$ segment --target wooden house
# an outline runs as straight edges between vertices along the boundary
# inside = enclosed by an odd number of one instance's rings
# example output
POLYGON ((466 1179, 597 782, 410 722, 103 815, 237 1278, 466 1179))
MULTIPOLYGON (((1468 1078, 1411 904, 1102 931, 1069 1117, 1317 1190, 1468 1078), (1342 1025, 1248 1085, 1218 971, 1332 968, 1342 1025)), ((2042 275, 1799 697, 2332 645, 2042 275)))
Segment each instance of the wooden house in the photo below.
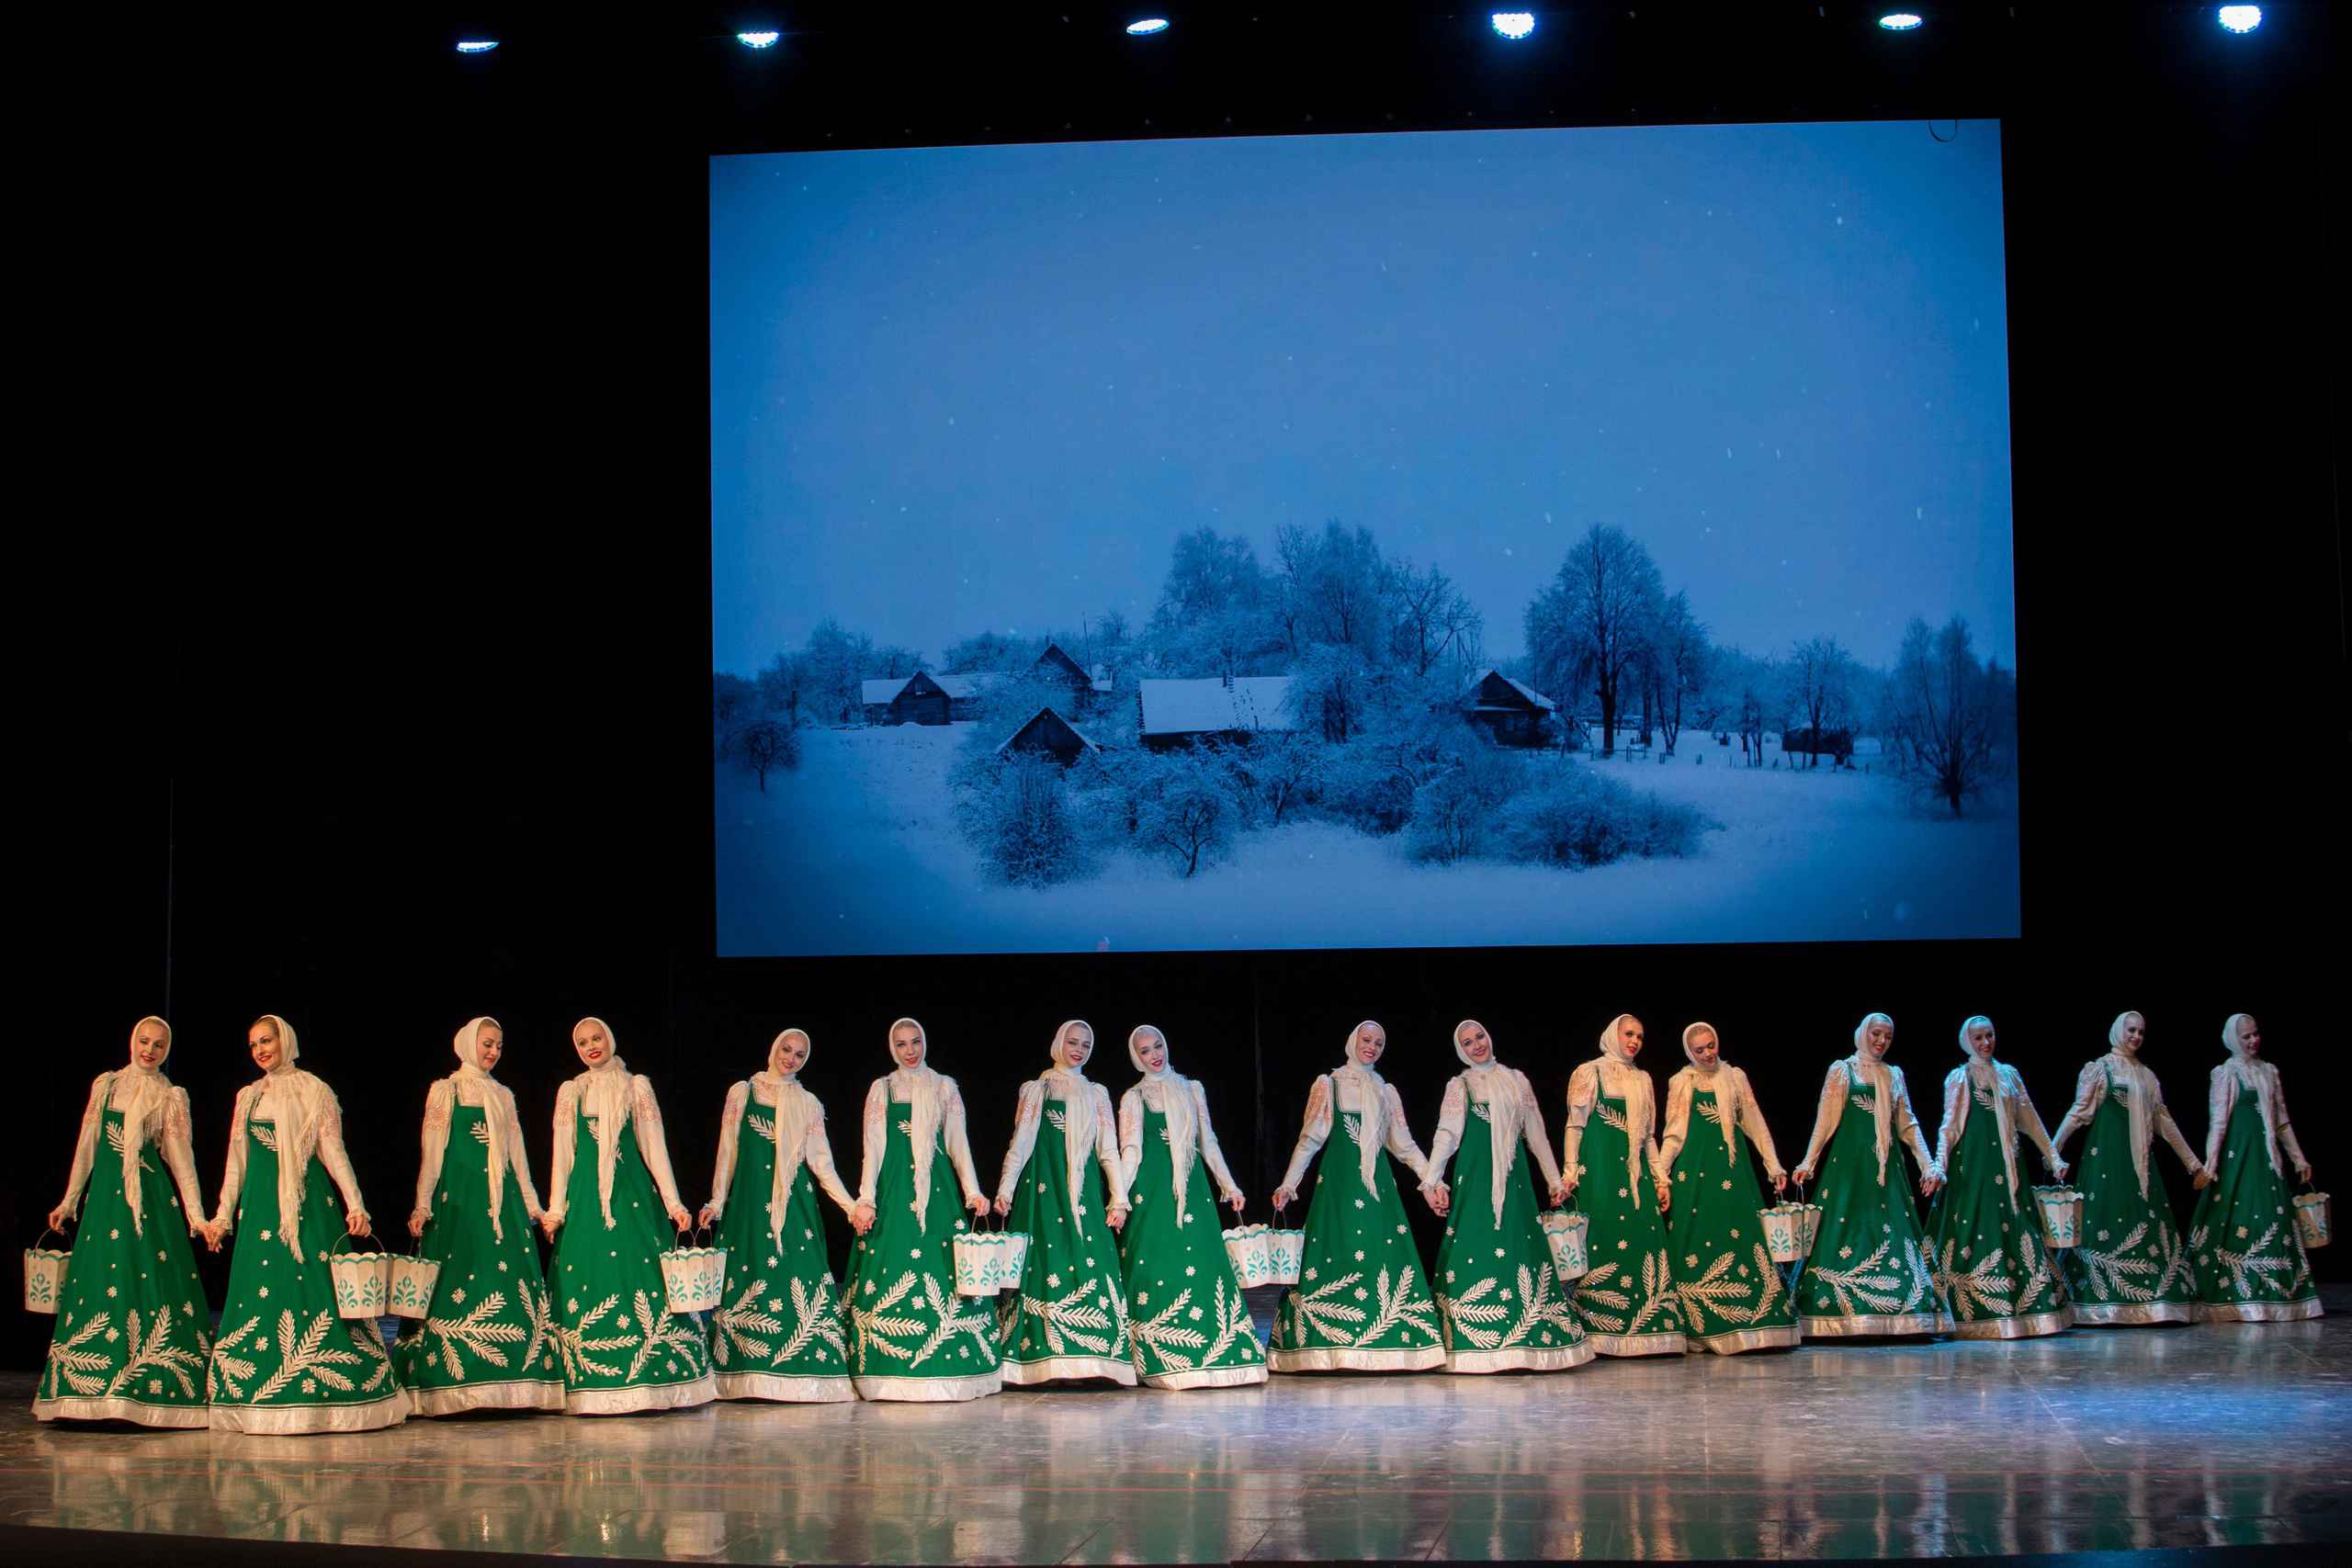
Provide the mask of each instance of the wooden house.
POLYGON ((942 724, 977 720, 984 694, 1003 677, 989 674, 936 675, 921 670, 910 677, 862 681, 861 698, 865 720, 869 725, 942 724))
POLYGON ((1138 735, 1146 747, 1165 750, 1205 740, 1241 742, 1260 733, 1290 731, 1295 725, 1285 703, 1292 676, 1147 680, 1137 682, 1138 735))
POLYGON ((1025 754, 1047 756, 1066 766, 1077 761, 1080 756, 1100 751, 1098 745, 1050 706, 1041 707, 998 748, 998 755, 1025 754))
POLYGON ((1490 668, 1466 683, 1463 696, 1463 712, 1469 722, 1487 731, 1498 745, 1532 746, 1542 744, 1544 719, 1556 710, 1554 702, 1527 686, 1490 668))

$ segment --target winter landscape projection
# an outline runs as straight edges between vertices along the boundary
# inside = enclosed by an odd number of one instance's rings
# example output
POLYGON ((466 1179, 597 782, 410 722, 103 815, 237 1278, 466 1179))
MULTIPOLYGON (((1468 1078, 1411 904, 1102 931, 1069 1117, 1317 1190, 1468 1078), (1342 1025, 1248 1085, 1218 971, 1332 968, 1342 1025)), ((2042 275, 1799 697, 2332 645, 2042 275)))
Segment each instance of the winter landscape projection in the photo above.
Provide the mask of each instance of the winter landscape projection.
POLYGON ((1476 132, 952 148, 721 157, 710 163, 715 847, 718 952, 738 955, 2007 937, 2018 932, 2016 681, 1999 129, 1975 121, 1941 139, 1909 122, 1476 132))

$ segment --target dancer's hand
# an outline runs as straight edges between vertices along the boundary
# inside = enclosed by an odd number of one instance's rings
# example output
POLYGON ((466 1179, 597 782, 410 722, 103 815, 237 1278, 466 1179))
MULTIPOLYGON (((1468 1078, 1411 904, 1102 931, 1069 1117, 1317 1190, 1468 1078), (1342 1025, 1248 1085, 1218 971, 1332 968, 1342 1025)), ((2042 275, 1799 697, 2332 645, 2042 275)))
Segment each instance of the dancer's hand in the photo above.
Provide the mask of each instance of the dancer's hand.
POLYGON ((697 1213, 696 1223, 698 1226, 707 1228, 716 1225, 720 1211, 718 1205, 715 1202, 707 1204, 697 1213))
POLYGON ((1130 1211, 1125 1206, 1114 1206, 1108 1212, 1107 1222, 1113 1232, 1122 1231, 1130 1211))
POLYGON ((993 1212, 1000 1218, 1009 1216, 1012 1206, 1012 1201, 1010 1197, 999 1196, 992 1204, 993 1212))
MULTIPOLYGON (((970 1213, 976 1216, 983 1215, 989 1212, 990 1205, 989 1200, 983 1196, 976 1194, 967 1199, 967 1206, 970 1213)), ((1000 1213, 1008 1213, 1011 1206, 1010 1200, 1003 1200, 1000 1213)))
POLYGON ((2070 1168, 2064 1161, 2060 1160, 2052 1163, 2050 1168, 2053 1180, 2061 1182, 2065 1180, 2070 1168))
POLYGON ((1662 1213, 1670 1208, 1671 1199, 1671 1188, 1669 1182, 1661 1178, 1654 1183, 1657 1206, 1662 1213))
POLYGON ((1784 1193, 1789 1181, 1787 1172, 1774 1173, 1770 1179, 1770 1184, 1776 1195, 1784 1193))
POLYGON ((428 1216, 422 1211, 416 1211, 412 1213, 407 1223, 407 1229, 412 1237, 421 1239, 428 1216))
POLYGON ((67 1205, 61 1204, 50 1211, 46 1217, 48 1229, 62 1232, 73 1216, 67 1205))
POLYGON ((1246 1206, 1246 1197, 1238 1190, 1227 1192, 1223 1201, 1238 1214, 1246 1206))
POLYGON ((876 1215, 875 1205, 866 1201, 859 1201, 853 1206, 849 1217, 854 1231, 860 1236, 866 1235, 874 1225, 876 1215))
POLYGON ((1790 1179, 1802 1186, 1810 1184, 1814 1180, 1815 1171, 1810 1164, 1801 1166, 1790 1173, 1790 1179))
POLYGON ((1939 1174, 1931 1172, 1922 1176, 1920 1182, 1920 1190, 1923 1196, 1931 1197, 1945 1184, 1944 1178, 1939 1174))
POLYGON ((2312 1167, 2306 1161, 2298 1163, 2296 1167, 2297 1177, 2300 1181, 2308 1185, 2312 1181, 2312 1167))
POLYGON ((372 1224, 370 1216, 365 1211, 355 1211, 347 1218, 346 1226, 348 1234, 356 1238, 369 1238, 372 1235, 372 1224))
POLYGON ((1568 1188, 1564 1184, 1555 1184, 1551 1188, 1549 1195, 1550 1205, 1555 1208, 1565 1207, 1568 1198, 1568 1188))
POLYGON ((1285 1187, 1276 1190, 1272 1199, 1272 1207, 1278 1211, 1285 1209, 1296 1201, 1297 1195, 1295 1190, 1285 1187))
POLYGON ((552 1213, 543 1213, 540 1219, 540 1225, 550 1246, 555 1242, 558 1231, 564 1221, 560 1214, 552 1213))
POLYGON ((693 1224, 693 1215, 682 1205, 671 1205, 668 1210, 668 1215, 674 1228, 682 1233, 691 1231, 693 1224))

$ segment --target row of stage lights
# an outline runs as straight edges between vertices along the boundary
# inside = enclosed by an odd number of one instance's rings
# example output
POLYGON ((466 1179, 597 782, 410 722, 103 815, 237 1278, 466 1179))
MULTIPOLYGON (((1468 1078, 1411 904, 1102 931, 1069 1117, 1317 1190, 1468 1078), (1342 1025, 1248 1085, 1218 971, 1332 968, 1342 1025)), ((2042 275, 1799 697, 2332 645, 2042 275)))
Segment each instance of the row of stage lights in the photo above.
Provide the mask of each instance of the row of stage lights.
MULTIPOLYGON (((1538 23, 1535 13, 1525 11, 1498 12, 1490 14, 1490 26, 1497 35, 1515 42, 1533 36, 1538 23)), ((2256 5, 2226 5, 2217 7, 2216 19, 2222 28, 2235 34, 2249 33, 2261 25, 2262 9, 2256 5)), ((1893 10, 1878 17, 1877 25, 1884 30, 1903 32, 1917 29, 1926 22, 1921 14, 1893 10)), ((1145 39, 1170 31, 1172 24, 1166 17, 1141 17, 1124 25, 1125 34, 1145 39)), ((734 36, 741 45, 758 51, 772 48, 782 39, 781 31, 767 29, 739 32, 734 36)), ((458 54, 483 55, 500 47, 497 39, 462 39, 455 46, 458 54)))

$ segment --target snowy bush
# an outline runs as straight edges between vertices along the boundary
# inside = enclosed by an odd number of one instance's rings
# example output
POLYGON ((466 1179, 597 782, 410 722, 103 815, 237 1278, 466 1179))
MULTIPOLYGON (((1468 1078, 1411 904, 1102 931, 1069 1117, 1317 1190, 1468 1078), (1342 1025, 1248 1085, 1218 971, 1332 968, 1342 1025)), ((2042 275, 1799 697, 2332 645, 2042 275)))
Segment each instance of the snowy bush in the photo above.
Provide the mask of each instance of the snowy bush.
POLYGON ((1693 807, 1638 790, 1581 766, 1549 771, 1544 781, 1510 801, 1502 809, 1498 833, 1510 859, 1575 869, 1601 865, 1630 857, 1679 857, 1696 852, 1702 833, 1719 825, 1693 807))
POLYGON ((1162 857, 1189 879, 1205 863, 1220 857, 1230 848, 1237 823, 1230 794, 1214 774, 1172 775, 1143 805, 1136 835, 1138 847, 1162 857))
POLYGON ((1510 800, 1521 779, 1516 764, 1493 747, 1479 747, 1467 751, 1450 768, 1415 789, 1407 833, 1407 851, 1414 859, 1446 864, 1480 857, 1491 849, 1501 808, 1510 800))
POLYGON ((1049 759, 1020 755, 962 773, 956 784, 958 826, 994 875, 1012 885, 1040 886, 1073 880, 1091 870, 1066 771, 1049 759))

